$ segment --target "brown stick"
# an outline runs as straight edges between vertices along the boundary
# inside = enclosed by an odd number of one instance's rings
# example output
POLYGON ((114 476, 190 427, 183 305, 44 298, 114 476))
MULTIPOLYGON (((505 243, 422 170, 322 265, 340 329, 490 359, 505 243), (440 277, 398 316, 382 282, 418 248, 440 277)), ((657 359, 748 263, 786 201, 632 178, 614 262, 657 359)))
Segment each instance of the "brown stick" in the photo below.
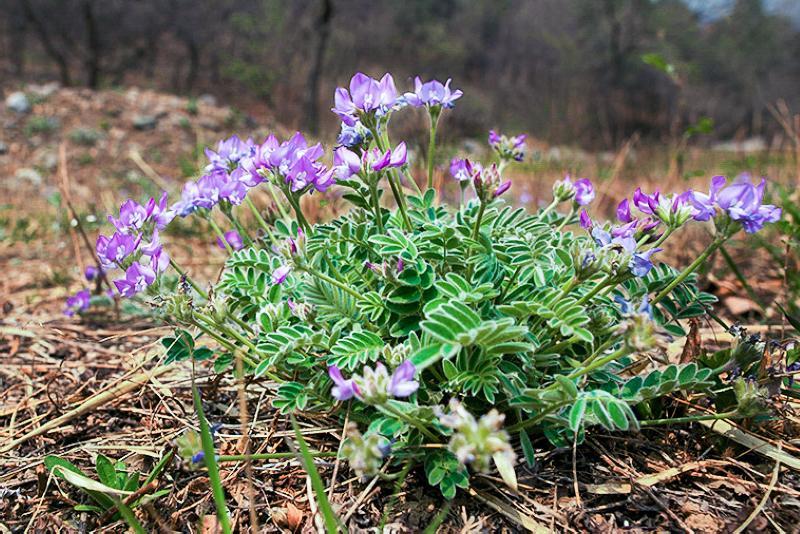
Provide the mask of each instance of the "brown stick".
MULTIPOLYGON (((83 242, 93 259, 98 271, 98 276, 103 283, 113 292, 113 287, 106 275, 103 269, 95 249, 92 245, 83 227, 79 217, 71 202, 66 152, 66 145, 63 142, 59 147, 59 173, 61 177, 61 183, 58 185, 65 203, 72 219, 76 221, 76 227, 82 238, 83 242)), ((119 318, 119 296, 114 292, 114 299, 115 313, 119 318)), ((78 258, 78 262, 82 261, 78 258)), ((70 226, 70 233, 72 231, 70 226)))
MULTIPOLYGON (((157 489, 158 485, 158 481, 154 480, 149 483, 139 488, 134 492, 127 496, 123 501, 124 505, 129 505, 146 494, 157 489)), ((116 505, 114 505, 105 512, 100 518, 98 523, 102 525, 109 521, 118 510, 116 505)))

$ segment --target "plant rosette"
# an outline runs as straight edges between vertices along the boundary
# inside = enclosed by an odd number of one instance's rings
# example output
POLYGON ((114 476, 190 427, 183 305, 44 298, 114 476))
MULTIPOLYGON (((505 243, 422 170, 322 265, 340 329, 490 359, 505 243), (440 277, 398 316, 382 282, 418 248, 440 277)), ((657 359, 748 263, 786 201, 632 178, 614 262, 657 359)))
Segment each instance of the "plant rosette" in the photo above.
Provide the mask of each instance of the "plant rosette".
MULTIPOLYGON (((532 463, 534 438, 545 437, 554 447, 580 443, 591 426, 629 432, 658 417, 656 399, 679 392, 707 396, 726 417, 744 409, 750 417, 761 408, 758 387, 728 386, 720 375, 734 367, 744 376, 752 364, 736 360, 742 351, 730 351, 713 360, 653 368, 667 342, 686 335, 681 321, 704 315, 716 298, 697 289, 695 270, 739 229, 752 233, 779 219, 781 210, 764 202, 765 184, 742 175, 729 184, 723 177, 714 177, 708 192, 645 193, 638 189, 619 204, 616 221, 596 222, 588 212, 596 192, 590 179, 566 177, 553 185, 553 201, 533 214, 505 203, 514 185, 504 174, 507 167, 525 159, 525 137, 489 134, 493 161, 452 160, 450 170, 462 193, 458 205, 439 204, 434 189, 420 191, 409 170, 407 144, 389 140, 390 117, 410 107, 425 108, 431 119, 428 177, 435 171, 435 130, 442 114, 451 112, 462 93, 445 83, 416 81, 414 92, 399 93, 390 74, 377 80, 360 73, 336 92, 334 111, 343 121, 339 142, 330 155, 299 133, 283 141, 271 135, 261 143, 232 137, 205 151, 209 161, 203 175, 185 185, 177 201, 169 205, 167 195, 141 203, 127 199, 111 222, 115 232, 97 238, 98 264, 121 296, 155 303, 178 330, 164 341, 169 361, 212 360, 216 372, 231 371, 234 355, 241 354, 246 371, 277 384, 273 404, 280 412, 325 411, 349 420, 341 453, 360 476, 370 477, 410 462, 424 466, 428 481, 449 498, 469 484, 470 473, 496 470, 509 486, 516 487, 516 448, 532 463), (201 217, 212 233, 208 243, 224 249, 228 256, 221 278, 209 287, 193 280, 167 253, 160 237, 175 218, 201 217), (680 270, 656 261, 663 242, 690 223, 708 225, 714 236, 693 263, 680 270), (353 207, 348 213, 323 223, 311 225, 300 209, 303 195, 322 194, 335 187, 353 207), (247 194, 254 188, 267 188, 280 208, 280 216, 264 214, 247 194), (743 399, 713 393, 734 390, 743 399)), ((67 314, 82 313, 91 302, 85 289, 67 302, 67 314)))

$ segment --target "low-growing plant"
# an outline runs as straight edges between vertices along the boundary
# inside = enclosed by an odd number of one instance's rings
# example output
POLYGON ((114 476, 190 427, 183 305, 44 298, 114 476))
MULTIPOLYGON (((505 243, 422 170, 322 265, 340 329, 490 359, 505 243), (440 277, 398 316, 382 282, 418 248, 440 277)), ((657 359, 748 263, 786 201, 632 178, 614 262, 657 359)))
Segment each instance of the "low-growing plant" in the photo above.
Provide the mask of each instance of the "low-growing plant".
POLYGON ((124 519, 135 532, 146 532, 134 515, 132 510, 141 505, 153 502, 172 491, 168 489, 155 491, 150 485, 157 479, 173 457, 173 453, 169 452, 154 466, 143 482, 138 472, 130 471, 123 461, 114 461, 101 454, 97 455, 95 463, 96 479, 86 475, 76 466, 67 460, 58 456, 47 456, 44 460, 45 467, 54 476, 65 481, 83 491, 94 504, 79 504, 74 507, 76 511, 91 512, 108 521, 124 519))
POLYGON ((27 138, 38 134, 48 134, 53 132, 60 127, 60 121, 55 117, 35 115, 29 118, 23 129, 23 132, 27 138))
MULTIPOLYGON (((699 394, 718 404, 719 413, 692 415, 687 418, 753 417, 763 409, 765 392, 755 382, 727 380, 740 365, 741 349, 677 365, 664 358, 666 343, 686 335, 682 321, 704 315, 716 298, 697 289, 695 271, 729 238, 742 229, 751 233, 780 218, 780 209, 763 203, 765 182, 715 177, 708 192, 645 193, 638 189, 619 204, 616 222, 593 221, 587 210, 596 194, 590 180, 566 178, 554 184, 552 202, 532 214, 503 202, 513 184, 503 176, 506 167, 524 159, 525 138, 490 133, 493 162, 454 159, 449 169, 461 192, 458 205, 441 204, 434 189, 420 190, 408 167, 406 144, 389 139, 389 120, 408 106, 425 110, 431 119, 426 182, 432 184, 436 124, 462 94, 437 81, 417 82, 413 92, 398 94, 390 74, 378 81, 358 73, 347 88, 336 89, 334 111, 343 122, 330 167, 322 162, 325 150, 298 133, 282 143, 273 135, 260 144, 233 137, 206 151, 208 163, 201 178, 186 184, 177 203, 168 204, 167 193, 142 205, 131 199, 122 204, 113 235, 97 238, 97 256, 121 297, 147 296, 178 329, 165 343, 168 360, 211 360, 217 373, 231 369, 234 356, 241 356, 247 372, 275 384, 274 406, 284 414, 320 410, 349 420, 340 452, 358 475, 391 477, 407 463, 423 466, 428 482, 449 498, 470 485, 470 472, 496 471, 509 486, 516 487, 517 444, 532 463, 534 438, 544 437, 556 447, 582 442, 591 426, 622 432, 671 421, 658 418, 660 401, 666 396, 699 394), (210 285, 196 281, 169 256, 159 236, 175 217, 203 217, 228 255, 220 280, 210 285), (713 236, 704 251, 683 270, 653 261, 667 239, 688 223, 705 224, 713 236), (322 194, 335 187, 353 207, 347 214, 316 225, 306 220, 299 201, 305 194, 322 194), (247 191, 266 186, 279 194, 291 214, 269 225, 247 191), (171 268, 182 278, 176 291, 166 290, 161 275, 171 268), (256 232, 244 227, 242 210, 260 224, 256 232)), ((765 350, 762 342, 747 338, 751 351, 765 350)), ((83 299, 71 311, 89 304, 83 299)))

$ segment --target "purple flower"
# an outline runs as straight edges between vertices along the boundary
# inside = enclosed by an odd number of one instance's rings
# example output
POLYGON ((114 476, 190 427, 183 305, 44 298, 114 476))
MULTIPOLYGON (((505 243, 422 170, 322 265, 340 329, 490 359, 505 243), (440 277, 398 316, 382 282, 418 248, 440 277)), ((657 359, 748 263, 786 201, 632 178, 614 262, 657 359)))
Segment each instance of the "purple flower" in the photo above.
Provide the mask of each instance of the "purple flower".
POLYGON ((120 294, 124 297, 131 297, 138 293, 143 291, 151 284, 155 281, 156 275, 154 271, 151 267, 142 264, 138 262, 135 262, 126 270, 124 278, 114 280, 115 285, 120 294))
POLYGON ((372 136, 369 130, 358 121, 356 123, 351 126, 343 122, 341 125, 341 129, 337 139, 337 144, 342 147, 351 148, 359 146, 368 138, 372 136))
POLYGON ((692 191, 690 201, 695 209, 694 219, 700 221, 707 221, 715 216, 717 207, 717 196, 720 190, 725 184, 727 180, 724 176, 714 176, 712 179, 709 192, 707 195, 703 193, 692 191))
POLYGON ((226 241, 231 248, 236 251, 241 249, 244 245, 243 241, 239 233, 235 230, 231 230, 224 233, 225 242, 220 238, 217 238, 217 243, 220 248, 225 249, 225 243, 226 241))
POLYGON ((580 213, 580 226, 588 231, 592 228, 593 224, 586 210, 582 209, 580 213))
POLYGON ((167 205, 168 196, 166 192, 162 192, 162 195, 158 203, 155 203, 154 199, 150 198, 153 205, 151 211, 150 218, 155 222, 156 228, 163 230, 174 218, 176 214, 173 210, 168 208, 167 205))
POLYGON ((139 245, 142 237, 115 232, 111 238, 107 238, 102 235, 98 237, 97 246, 97 250, 98 254, 103 253, 100 257, 104 264, 109 265, 117 264, 121 262, 135 251, 139 245))
POLYGON ((660 193, 657 189, 652 195, 648 195, 642 192, 641 188, 637 188, 633 195, 633 202, 637 209, 641 212, 649 215, 653 215, 658 207, 660 197, 660 193))
POLYGON ((280 266, 273 271, 271 278, 273 285, 277 285, 281 284, 285 281, 292 270, 292 266, 287 264, 280 266))
POLYGON ((360 113, 370 113, 383 114, 397 102, 397 93, 392 76, 387 73, 378 81, 359 72, 350 79, 349 91, 341 87, 336 89, 332 111, 339 116, 342 121, 349 126, 355 126, 360 113))
POLYGON ((457 180, 461 182, 465 182, 471 180, 476 172, 480 173, 483 169, 479 163, 473 163, 469 160, 464 158, 464 159, 455 158, 451 160, 450 171, 451 175, 457 180))
POLYGON ((344 147, 339 147, 334 151, 333 168, 334 176, 340 180, 345 180, 361 171, 361 158, 355 153, 344 147))
POLYGON ((401 398, 407 397, 414 393, 419 387, 419 383, 413 379, 416 372, 414 364, 409 360, 405 360, 401 365, 396 368, 391 377, 388 389, 389 396, 401 398))
POLYGON ((630 222, 624 225, 614 227, 610 230, 613 237, 627 238, 635 236, 636 229, 639 222, 639 219, 635 219, 630 222))
POLYGON ((90 304, 90 292, 88 289, 84 289, 66 299, 66 306, 64 312, 65 315, 70 317, 76 314, 84 311, 88 309, 90 304))
POLYGON ((398 366, 390 377, 383 363, 378 363, 375 368, 364 367, 362 375, 355 375, 349 380, 344 379, 339 368, 335 366, 329 366, 329 374, 335 385, 332 391, 333 396, 339 400, 346 400, 354 396, 368 404, 379 405, 385 403, 388 398, 393 397, 402 398, 407 397, 417 391, 419 384, 413 378, 417 370, 411 361, 407 360, 398 366))
POLYGON ((84 272, 84 276, 87 281, 92 281, 98 278, 102 271, 94 266, 91 265, 86 267, 84 272))
POLYGON ((450 108, 454 107, 454 101, 461 97, 464 93, 460 90, 451 91, 449 87, 451 81, 449 78, 444 85, 437 80, 433 80, 423 83, 419 77, 415 77, 415 91, 405 93, 405 99, 411 106, 418 107, 424 106, 450 108))
POLYGON ((595 193, 591 180, 584 178, 575 181, 575 194, 574 201, 580 206, 589 205, 595 197, 595 193))
POLYGON ((364 167, 368 167, 377 172, 390 167, 399 167, 405 164, 407 159, 407 148, 405 142, 401 142, 394 150, 387 150, 382 153, 376 148, 366 151, 363 156, 364 162, 364 167))
POLYGON ((252 140, 242 141, 238 136, 234 135, 228 139, 219 141, 216 152, 209 148, 205 148, 205 154, 210 163, 205 167, 206 172, 212 172, 219 171, 227 173, 236 168, 241 160, 252 155, 254 151, 255 146, 252 140))
POLYGON ((125 234, 132 234, 142 229, 150 214, 147 207, 141 205, 132 199, 128 199, 120 206, 119 219, 117 219, 112 216, 108 217, 109 222, 111 222, 118 232, 125 234))
POLYGON ((761 182, 757 186, 752 183, 749 175, 743 174, 738 177, 735 182, 719 191, 717 197, 717 203, 728 215, 732 219, 739 222, 747 233, 754 233, 761 229, 766 223, 773 223, 779 221, 781 214, 781 209, 773 205, 762 205, 765 190, 766 180, 762 178, 761 182))
POLYGON ((624 223, 629 223, 633 221, 633 218, 631 213, 629 200, 626 198, 621 201, 617 208, 616 212, 618 220, 624 223))
POLYGON ((652 310, 647 293, 642 298, 642 299, 638 307, 635 308, 632 303, 618 294, 614 299, 620 306, 620 310, 623 315, 643 314, 652 319, 652 310))
POLYGON ((251 156, 243 159, 240 163, 240 168, 251 176, 246 181, 242 176, 239 181, 244 181, 248 187, 253 187, 265 180, 259 171, 262 169, 271 169, 269 161, 272 154, 279 148, 280 144, 276 137, 271 133, 261 145, 255 145, 251 156))
POLYGON ((187 182, 182 189, 181 198, 172 208, 175 213, 181 217, 185 217, 193 213, 199 209, 211 209, 219 202, 220 196, 220 191, 225 184, 226 177, 225 173, 215 172, 203 176, 195 182, 191 181, 187 182))
POLYGON ((499 185, 494 191, 493 194, 494 197, 497 197, 501 195, 505 192, 510 188, 512 184, 511 180, 507 180, 499 185))
POLYGON ((350 399, 357 394, 357 387, 353 379, 349 379, 345 380, 340 370, 337 366, 333 365, 328 367, 329 376, 334 381, 334 386, 331 393, 337 400, 342 401, 350 399))
POLYGON ((653 267, 653 265, 650 259, 652 255, 663 249, 657 248, 652 249, 642 252, 637 252, 637 242, 631 235, 616 237, 612 237, 613 234, 596 226, 592 231, 592 236, 598 245, 605 247, 617 248, 622 253, 629 254, 631 259, 628 266, 632 274, 637 277, 645 277, 653 267))

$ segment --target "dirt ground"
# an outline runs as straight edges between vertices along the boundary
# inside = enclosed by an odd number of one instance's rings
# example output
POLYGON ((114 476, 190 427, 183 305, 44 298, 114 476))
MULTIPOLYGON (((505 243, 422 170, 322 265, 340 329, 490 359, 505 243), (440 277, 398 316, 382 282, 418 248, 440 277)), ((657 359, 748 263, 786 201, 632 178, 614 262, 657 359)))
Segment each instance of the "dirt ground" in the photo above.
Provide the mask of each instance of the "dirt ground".
MULTIPOLYGON (((93 240, 102 219, 124 196, 152 194, 160 189, 177 190, 183 175, 197 169, 198 148, 234 131, 263 132, 271 128, 207 100, 196 101, 139 90, 93 92, 35 87, 33 111, 23 115, 0 109, 0 142, 6 146, 0 157, 0 296, 0 508, 0 529, 13 532, 125 531, 124 522, 100 524, 95 513, 73 510, 86 497, 70 485, 49 476, 42 462, 46 455, 63 456, 88 472, 100 453, 145 473, 175 446, 176 438, 187 428, 196 428, 190 388, 193 373, 202 390, 208 418, 218 426, 216 437, 220 454, 242 454, 247 433, 253 453, 290 452, 291 425, 271 405, 272 383, 250 379, 245 386, 249 424, 243 429, 236 380, 202 365, 193 370, 186 362, 165 366, 159 338, 171 332, 144 310, 136 314, 110 308, 76 319, 62 315, 64 297, 79 288, 81 269, 91 261, 81 232, 93 240), (72 224, 67 202, 74 208, 81 225, 72 224)), ((728 532, 749 520, 747 531, 797 532, 800 521, 800 450, 796 399, 780 398, 774 401, 784 419, 775 424, 753 427, 698 424, 648 429, 639 434, 611 434, 595 429, 579 448, 553 449, 543 437, 532 436, 538 454, 535 466, 518 465, 520 492, 514 496, 493 476, 476 477, 473 487, 448 503, 426 485, 422 470, 412 470, 403 484, 357 480, 347 466, 332 458, 317 463, 335 506, 353 532, 420 532, 446 509, 442 532, 590 531, 595 532, 728 532)), ((311 532, 316 528, 309 480, 296 459, 255 463, 250 478, 242 462, 224 463, 222 474, 235 524, 245 532, 252 504, 263 531, 311 532)), ((168 493, 139 513, 156 530, 212 533, 216 526, 207 477, 174 458, 154 484, 168 493)), ((720 314, 780 339, 784 325, 771 307, 765 312, 744 295, 741 284, 711 268, 706 284, 722 299, 720 314)), ((212 278, 224 255, 189 227, 173 252, 196 276, 212 278)), ((325 413, 309 413, 299 419, 311 447, 335 452, 341 439, 341 422, 325 413)), ((753 259, 746 268, 761 274, 755 291, 770 303, 783 293, 780 273, 753 259)), ((703 324, 698 332, 701 345, 723 346, 729 337, 716 324, 703 324)), ((689 254, 695 236, 686 236, 684 246, 669 252, 677 258, 689 254)), ((524 187, 543 195, 542 176, 524 187)))

